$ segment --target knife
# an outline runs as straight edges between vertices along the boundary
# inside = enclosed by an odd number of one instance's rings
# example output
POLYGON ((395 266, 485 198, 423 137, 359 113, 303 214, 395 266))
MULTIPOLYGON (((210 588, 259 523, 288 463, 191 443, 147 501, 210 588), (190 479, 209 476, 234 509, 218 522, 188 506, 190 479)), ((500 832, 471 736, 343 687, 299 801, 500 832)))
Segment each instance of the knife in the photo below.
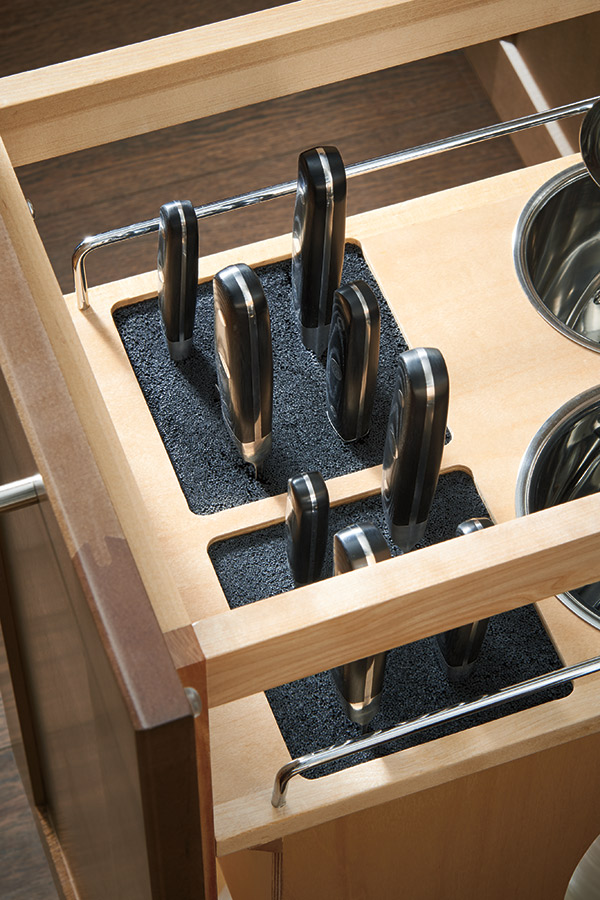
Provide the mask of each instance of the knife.
POLYGON ((379 305, 371 288, 361 279, 350 284, 342 286, 335 292, 328 346, 326 374, 327 412, 332 427, 345 442, 357 441, 368 433, 374 398, 379 356, 380 332, 380 314, 379 305))
POLYGON ((214 278, 215 361, 224 422, 244 461, 252 464, 257 475, 261 464, 270 451, 272 443, 272 416, 273 374, 270 320, 267 303, 260 281, 251 268, 244 264, 230 266, 218 272, 214 278))
POLYGON ((191 352, 198 282, 198 224, 193 205, 190 201, 173 201, 160 207, 157 264, 157 270, 159 287, 158 298, 169 353, 173 360, 182 360, 191 352))
MULTIPOLYGON (((436 635, 439 652, 449 680, 453 682, 460 682, 466 679, 473 669, 478 658, 488 625, 489 619, 487 618, 458 627, 436 635)), ((457 527, 456 536, 469 534, 492 526, 493 522, 487 517, 467 519, 457 527)))
POLYGON ((432 348, 416 348, 400 354, 398 376, 387 429, 383 459, 382 499, 384 514, 394 542, 404 552, 410 550, 423 538, 431 505, 437 486, 445 438, 449 396, 449 382, 446 364, 440 351, 432 348))
POLYGON ((297 189, 293 224, 292 289, 293 307, 298 321, 303 344, 320 357, 326 352, 334 293, 340 283, 344 254, 346 203, 346 173, 340 153, 334 146, 323 146, 304 151, 299 155, 297 189))
POLYGON ((296 585, 305 585, 319 580, 327 544, 329 511, 329 494, 324 480, 319 472, 311 472, 288 479, 288 486, 285 525, 287 554, 290 568, 296 585))
MULTIPOLYGON (((387 652, 381 652, 332 669, 331 675, 344 711, 350 720, 363 726, 363 730, 379 711, 383 689, 387 652)), ((349 526, 336 533, 334 537, 334 574, 337 575, 366 566, 370 566, 391 557, 390 549, 380 529, 369 521, 349 526)))

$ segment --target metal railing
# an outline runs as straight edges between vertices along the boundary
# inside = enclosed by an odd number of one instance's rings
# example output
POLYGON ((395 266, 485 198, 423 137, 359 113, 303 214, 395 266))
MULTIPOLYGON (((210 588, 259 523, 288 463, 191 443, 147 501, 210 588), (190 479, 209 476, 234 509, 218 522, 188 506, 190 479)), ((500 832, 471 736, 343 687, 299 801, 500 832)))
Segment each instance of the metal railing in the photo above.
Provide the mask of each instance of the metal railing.
POLYGON ((476 700, 457 704, 377 732, 299 757, 282 766, 276 775, 272 795, 272 805, 277 808, 285 806, 287 789, 290 781, 293 777, 323 764, 336 761, 355 753, 371 749, 412 733, 487 709, 499 706, 506 702, 524 697, 547 688, 558 686, 587 675, 600 672, 600 657, 596 657, 584 662, 560 669, 502 689, 496 693, 483 696, 476 700))
MULTIPOLYGON (((569 117, 587 112, 600 97, 588 99, 509 121, 478 129, 349 165, 346 169, 347 179, 404 163, 409 162, 499 137, 514 134, 527 129, 547 124, 569 117)), ((86 310, 89 306, 88 289, 85 262, 90 252, 99 248, 133 238, 157 232, 159 228, 159 217, 84 238, 76 248, 72 260, 75 289, 79 310, 86 310)), ((201 219, 275 199, 294 193, 298 182, 294 180, 260 189, 194 208, 197 218, 201 219)))

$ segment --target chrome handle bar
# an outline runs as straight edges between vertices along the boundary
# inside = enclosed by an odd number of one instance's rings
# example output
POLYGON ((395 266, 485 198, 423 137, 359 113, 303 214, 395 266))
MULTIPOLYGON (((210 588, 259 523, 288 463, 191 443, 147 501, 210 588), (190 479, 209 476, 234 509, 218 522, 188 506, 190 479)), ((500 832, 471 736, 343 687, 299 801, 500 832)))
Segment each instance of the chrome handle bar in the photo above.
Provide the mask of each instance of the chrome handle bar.
POLYGON ((361 751, 371 749, 403 736, 486 709, 495 707, 511 700, 526 696, 549 687, 557 686, 584 676, 599 672, 600 668, 600 656, 578 664, 563 668, 505 688, 491 695, 485 695, 474 701, 460 703, 422 716, 353 740, 299 757, 282 766, 276 775, 272 795, 272 804, 276 809, 285 806, 288 785, 292 777, 326 763, 335 761, 361 751))
MULTIPOLYGON (((599 97, 595 97, 531 115, 471 131, 346 166, 346 176, 350 178, 502 136, 513 134, 531 128, 583 113, 590 109, 599 97)), ((75 289, 79 309, 84 310, 89 307, 88 290, 85 263, 86 257, 92 250, 128 239, 157 232, 159 228, 159 217, 84 238, 75 249, 72 259, 75 289)), ((297 181, 293 180, 194 208, 197 218, 201 219, 275 199, 294 193, 297 181)))

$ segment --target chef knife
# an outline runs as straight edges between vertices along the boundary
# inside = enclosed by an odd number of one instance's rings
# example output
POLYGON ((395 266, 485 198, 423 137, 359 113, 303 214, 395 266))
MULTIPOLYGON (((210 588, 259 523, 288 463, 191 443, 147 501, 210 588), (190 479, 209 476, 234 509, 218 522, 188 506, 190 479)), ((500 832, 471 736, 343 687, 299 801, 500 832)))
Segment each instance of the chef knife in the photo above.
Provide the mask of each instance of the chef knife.
POLYGON ((449 396, 449 382, 446 364, 440 351, 432 348, 416 348, 400 354, 398 376, 393 398, 384 447, 382 493, 383 510, 394 542, 403 552, 411 549, 423 538, 431 505, 437 485, 445 438, 449 396))
POLYGON ((322 146, 303 151, 299 156, 297 189, 293 225, 292 284, 293 305, 304 345, 318 356, 322 356, 327 346, 334 292, 340 284, 344 252, 346 204, 346 175, 341 155, 334 146, 322 146))
POLYGON ((189 355, 192 343, 198 281, 198 224, 193 205, 190 201, 173 201, 160 207, 157 264, 159 288, 158 299, 169 353, 173 360, 180 360, 189 355))
POLYGON ((341 287, 335 292, 328 347, 326 376, 327 414, 334 429, 345 442, 355 441, 365 436, 369 431, 375 391, 379 356, 380 332, 380 314, 379 305, 371 288, 363 280, 359 280, 341 287))
POLYGON ((216 274, 213 281, 214 295, 215 358, 222 413, 225 424, 243 459, 253 465, 256 473, 270 451, 272 443, 272 416, 273 374, 270 320, 267 303, 260 281, 251 268, 244 264, 230 265, 216 274))

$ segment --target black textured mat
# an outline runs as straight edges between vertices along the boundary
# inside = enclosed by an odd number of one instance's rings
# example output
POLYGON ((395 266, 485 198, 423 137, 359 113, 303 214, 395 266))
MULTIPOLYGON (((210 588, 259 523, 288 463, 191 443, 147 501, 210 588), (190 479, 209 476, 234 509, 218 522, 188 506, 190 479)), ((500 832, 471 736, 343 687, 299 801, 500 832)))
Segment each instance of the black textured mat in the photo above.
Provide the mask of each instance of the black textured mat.
MULTIPOLYGON (((532 605, 495 616, 491 619, 478 664, 465 684, 450 685, 439 663, 435 638, 429 638, 392 650, 388 655, 382 708, 369 726, 374 730, 388 728, 402 721, 489 693, 561 667, 561 663, 532 605)), ((348 721, 342 710, 329 675, 325 672, 269 690, 266 694, 291 756, 295 757, 360 736, 361 728, 348 721)), ((294 585, 287 564, 283 524, 213 544, 209 552, 230 607, 235 607, 292 589, 294 585)), ((469 475, 457 471, 441 476, 422 546, 453 538, 458 524, 469 517, 486 515, 486 510, 469 475)), ((319 777, 366 760, 434 739, 569 694, 571 686, 550 689, 517 701, 399 739, 389 744, 305 773, 305 777, 319 777)), ((334 533, 347 525, 370 520, 383 529, 389 544, 393 546, 383 516, 380 496, 375 496, 357 503, 333 508, 330 513, 330 538, 323 571, 324 577, 331 576, 333 565, 331 545, 334 533)))
POLYGON ((212 281, 199 286, 192 355, 186 360, 175 364, 170 360, 164 337, 156 298, 118 309, 113 317, 137 378, 192 512, 206 514, 285 492, 289 476, 317 469, 327 479, 381 463, 387 422, 396 378, 398 354, 408 348, 358 246, 347 244, 342 280, 347 283, 361 278, 371 286, 381 305, 381 345, 378 377, 370 433, 358 443, 344 444, 333 430, 326 416, 324 364, 302 345, 291 311, 291 266, 289 260, 256 268, 269 305, 273 347, 274 384, 273 409, 273 448, 264 465, 260 481, 255 480, 251 467, 244 463, 224 427, 216 381, 213 340, 214 328, 212 281))
MULTIPOLYGON (((269 303, 272 330, 274 373, 273 448, 258 482, 239 456, 223 425, 214 367, 212 283, 199 286, 193 352, 188 360, 175 364, 169 359, 156 298, 116 310, 114 320, 192 512, 209 513, 284 492, 290 476, 317 469, 326 479, 381 463, 386 426, 396 377, 397 357, 407 346, 358 247, 347 245, 343 274, 344 283, 361 278, 370 284, 381 305, 381 348, 377 388, 370 434, 360 442, 345 445, 333 431, 325 414, 325 367, 301 344, 290 308, 291 285, 289 260, 256 269, 269 303)), ((532 606, 495 617, 490 624, 479 662, 467 684, 450 686, 438 663, 434 639, 430 638, 389 652, 384 697, 381 711, 372 723, 373 729, 384 728, 427 712, 470 699, 557 668, 561 664, 532 606)), ((327 672, 267 691, 268 698, 292 758, 358 736, 360 729, 345 718, 327 672)), ((213 544, 209 553, 231 607, 293 589, 285 551, 283 524, 213 544)), ((461 520, 487 514, 470 477, 460 471, 441 476, 423 545, 451 538, 461 520)), ((405 738, 389 745, 315 770, 306 777, 315 777, 477 724, 570 693, 567 686, 405 738)), ((345 525, 366 520, 378 523, 392 544, 383 520, 380 496, 331 510, 330 536, 345 525)), ((323 573, 332 572, 331 542, 323 573)))
MULTIPOLYGON (((233 608, 293 589, 295 585, 286 559, 284 523, 220 541, 210 545, 209 553, 229 605, 233 608)), ((487 511, 469 475, 460 470, 440 476, 429 518, 425 538, 418 548, 454 537, 457 526, 468 518, 487 515, 487 511)), ((333 535, 345 526, 363 521, 373 522, 381 529, 394 555, 398 552, 394 545, 383 515, 381 499, 379 494, 368 499, 331 508, 329 519, 329 539, 323 569, 323 577, 333 576, 333 535)))

